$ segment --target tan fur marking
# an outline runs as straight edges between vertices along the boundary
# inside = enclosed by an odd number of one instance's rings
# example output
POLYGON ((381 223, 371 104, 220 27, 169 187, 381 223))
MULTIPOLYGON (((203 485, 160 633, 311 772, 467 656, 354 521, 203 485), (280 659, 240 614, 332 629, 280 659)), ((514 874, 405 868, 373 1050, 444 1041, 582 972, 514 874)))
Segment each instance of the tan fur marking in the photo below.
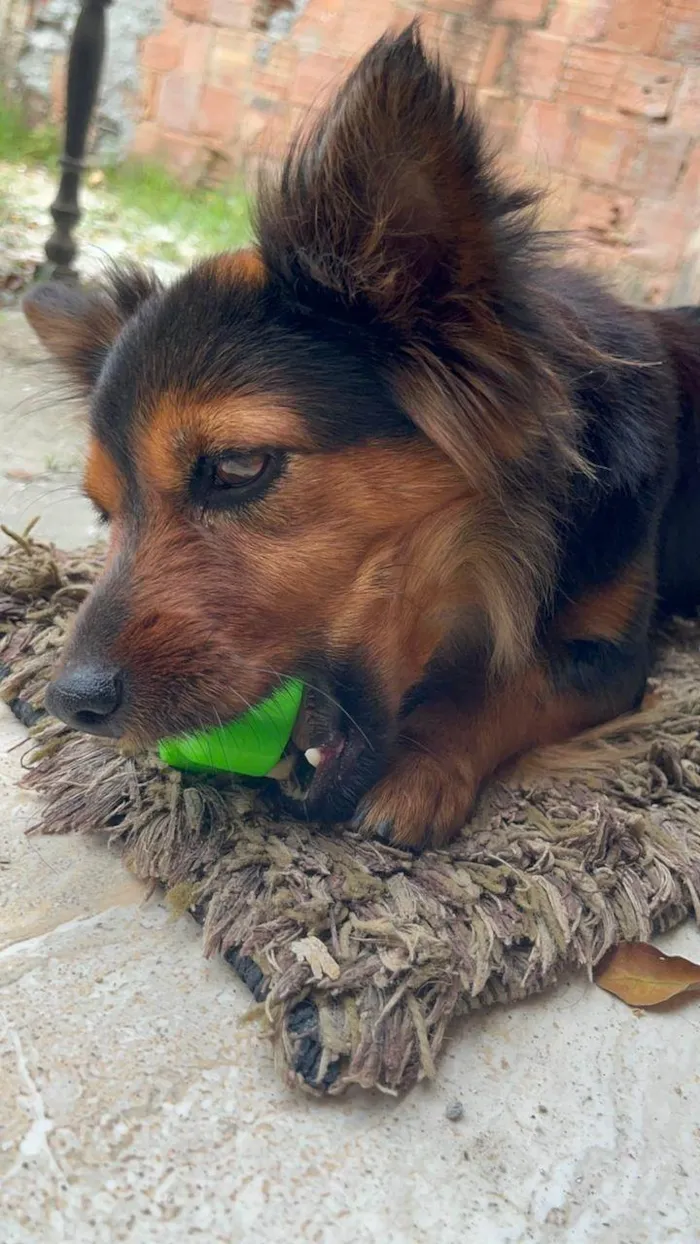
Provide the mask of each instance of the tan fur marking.
POLYGON ((213 272, 227 281, 242 282, 252 286, 259 287, 264 284, 266 277, 265 267, 258 251, 251 247, 215 256, 210 262, 213 272))
POLYGON ((306 450, 311 448, 310 438, 302 420, 289 409, 255 394, 224 399, 219 402, 203 404, 190 395, 180 395, 173 392, 162 396, 140 436, 137 458, 146 480, 165 492, 176 493, 184 489, 193 464, 200 455, 278 446, 291 449, 306 450))
POLYGON ((564 639, 591 638, 618 641, 627 634, 638 613, 642 597, 647 595, 649 578, 645 570, 637 563, 633 563, 615 581, 585 595, 566 609, 556 628, 557 635, 564 639))
POLYGON ((115 515, 121 507, 123 495, 123 484, 117 468, 104 446, 95 438, 90 439, 83 479, 84 490, 96 506, 109 515, 115 515))

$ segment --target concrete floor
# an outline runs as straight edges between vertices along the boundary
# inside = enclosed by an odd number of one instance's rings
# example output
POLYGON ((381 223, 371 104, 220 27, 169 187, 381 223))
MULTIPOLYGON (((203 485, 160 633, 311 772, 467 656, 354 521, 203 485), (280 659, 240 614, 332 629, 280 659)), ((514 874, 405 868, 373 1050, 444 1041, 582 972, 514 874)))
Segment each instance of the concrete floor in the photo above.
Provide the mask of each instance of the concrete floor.
MULTIPOLYGON (((636 1013, 577 977, 543 999, 474 1017, 453 1031, 434 1085, 422 1085, 403 1101, 362 1095, 336 1102, 319 1102, 286 1092, 275 1079, 269 1046, 254 1026, 241 1024, 250 996, 225 965, 201 959, 199 933, 190 919, 171 922, 158 894, 148 900, 107 845, 83 838, 27 839, 23 833, 35 813, 35 798, 17 789, 24 731, 0 706, 0 1244, 182 1244, 188 1240, 280 1244, 518 1244, 529 1241, 575 1244, 690 1244, 700 1240, 700 1002, 666 1013, 636 1013), (465 1106, 461 1121, 448 1122, 445 1109, 458 1098, 465 1106)), ((15 528, 41 510, 43 532, 65 544, 85 542, 96 535, 91 513, 74 494, 81 439, 80 418, 55 402, 56 387, 18 317, 9 313, 0 322, 0 515, 15 528)), ((663 943, 700 960, 699 931, 688 925, 663 943)))

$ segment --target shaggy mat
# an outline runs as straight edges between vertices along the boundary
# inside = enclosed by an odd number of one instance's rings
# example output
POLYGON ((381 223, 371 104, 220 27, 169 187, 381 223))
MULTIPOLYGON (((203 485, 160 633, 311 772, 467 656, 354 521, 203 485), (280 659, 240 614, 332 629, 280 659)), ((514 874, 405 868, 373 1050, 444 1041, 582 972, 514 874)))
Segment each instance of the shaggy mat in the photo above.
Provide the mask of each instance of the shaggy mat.
POLYGON ((34 735, 26 784, 44 795, 42 832, 98 831, 122 842, 126 863, 140 877, 162 882, 177 910, 190 910, 203 925, 205 954, 222 953, 250 988, 268 1025, 287 1080, 333 1095, 353 1084, 396 1092, 433 1073, 448 1025, 456 1014, 541 991, 571 967, 589 970, 615 942, 643 939, 700 911, 700 624, 676 623, 662 646, 655 678, 657 706, 653 714, 616 725, 606 739, 578 746, 578 771, 565 770, 566 749, 555 751, 488 788, 464 834, 448 849, 416 856, 346 832, 331 833, 274 818, 263 787, 180 776, 151 756, 129 757, 107 743, 75 735, 42 713, 43 689, 73 613, 99 568, 99 552, 64 553, 24 535, 0 559, 0 693, 34 735), (542 779, 544 761, 556 781, 542 779))

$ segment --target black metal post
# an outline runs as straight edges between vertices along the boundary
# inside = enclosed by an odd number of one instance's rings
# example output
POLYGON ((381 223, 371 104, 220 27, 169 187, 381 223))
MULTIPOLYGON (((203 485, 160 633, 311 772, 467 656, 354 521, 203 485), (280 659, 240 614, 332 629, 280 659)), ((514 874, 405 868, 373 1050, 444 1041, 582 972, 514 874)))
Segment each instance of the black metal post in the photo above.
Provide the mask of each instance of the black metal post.
POLYGON ((71 41, 67 72, 66 113, 64 150, 59 162, 62 171, 57 196, 50 209, 56 228, 44 247, 48 261, 39 275, 75 282, 79 277, 73 265, 77 249, 73 234, 81 215, 78 200, 87 136, 99 88, 105 48, 105 9, 113 0, 83 0, 71 41))

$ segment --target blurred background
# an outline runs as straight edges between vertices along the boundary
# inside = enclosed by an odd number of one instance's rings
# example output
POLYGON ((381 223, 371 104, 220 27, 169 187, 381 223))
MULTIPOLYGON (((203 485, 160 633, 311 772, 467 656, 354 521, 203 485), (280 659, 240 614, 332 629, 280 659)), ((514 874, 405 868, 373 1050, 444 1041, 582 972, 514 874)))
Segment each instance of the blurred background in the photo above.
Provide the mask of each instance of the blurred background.
MULTIPOLYGON (((112 0, 91 0, 107 14, 107 49, 82 198, 85 216, 77 232, 83 268, 106 254, 127 253, 174 271, 201 252, 239 245, 247 233, 246 193, 260 165, 278 162, 296 125, 340 82, 354 60, 384 29, 399 27, 418 14, 429 46, 439 51, 464 86, 474 92, 505 164, 515 173, 548 185, 551 193, 542 214, 545 227, 570 230, 574 259, 597 268, 629 298, 649 304, 700 301, 700 0, 426 0, 421 5, 400 0, 112 0)), ((60 127, 65 107, 67 51, 80 6, 79 0, 0 0, 0 297, 10 300, 33 272, 51 225, 47 209, 55 192, 60 127)))

